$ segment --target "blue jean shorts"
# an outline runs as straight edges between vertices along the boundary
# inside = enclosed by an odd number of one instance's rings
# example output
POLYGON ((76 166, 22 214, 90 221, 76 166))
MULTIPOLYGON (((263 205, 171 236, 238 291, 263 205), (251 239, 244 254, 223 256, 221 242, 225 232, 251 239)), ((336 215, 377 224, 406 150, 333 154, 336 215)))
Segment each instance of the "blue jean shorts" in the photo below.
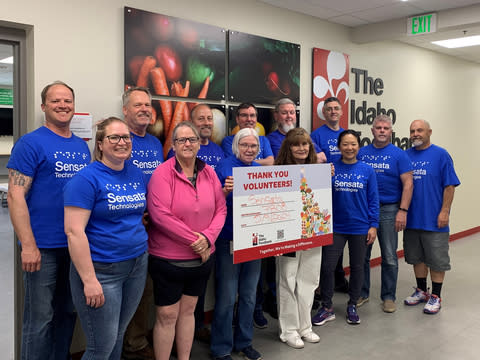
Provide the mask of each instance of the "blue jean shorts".
POLYGON ((431 270, 443 272, 451 269, 449 256, 448 252, 449 248, 449 232, 436 232, 413 229, 406 229, 404 232, 404 237, 403 241, 404 247, 404 253, 406 262, 413 265, 421 263, 425 263, 431 270))

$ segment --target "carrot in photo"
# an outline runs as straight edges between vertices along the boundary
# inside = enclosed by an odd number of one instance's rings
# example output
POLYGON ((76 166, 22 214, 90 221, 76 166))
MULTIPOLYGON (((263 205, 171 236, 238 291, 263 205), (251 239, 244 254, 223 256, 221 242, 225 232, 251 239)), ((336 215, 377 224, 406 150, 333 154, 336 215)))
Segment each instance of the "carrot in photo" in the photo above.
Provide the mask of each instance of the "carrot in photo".
MULTIPOLYGON (((210 76, 207 76, 205 80, 201 90, 198 96, 198 99, 205 99, 207 95, 209 87, 210 80, 210 76)), ((195 103, 188 103, 188 107, 190 111, 197 105, 200 104, 197 102, 195 103)))
POLYGON ((147 56, 144 61, 142 65, 138 74, 137 82, 137 86, 146 87, 148 87, 148 82, 150 70, 152 70, 156 65, 156 60, 155 58, 151 56, 147 56))
MULTIPOLYGON (((175 127, 178 123, 182 122, 184 117, 184 111, 186 107, 186 102, 180 101, 176 103, 174 114, 168 132, 165 132, 166 135, 164 149, 165 158, 172 145, 172 139, 173 131, 175 127)), ((180 95, 176 96, 187 97, 188 95, 190 86, 190 82, 186 81, 185 87, 180 95)))
MULTIPOLYGON (((165 75, 163 69, 159 67, 155 67, 150 71, 150 75, 154 90, 157 95, 170 96, 170 95, 165 75)), ((164 121, 164 129, 168 130, 170 124, 173 111, 172 101, 168 100, 159 100, 160 105, 163 119, 164 121)))

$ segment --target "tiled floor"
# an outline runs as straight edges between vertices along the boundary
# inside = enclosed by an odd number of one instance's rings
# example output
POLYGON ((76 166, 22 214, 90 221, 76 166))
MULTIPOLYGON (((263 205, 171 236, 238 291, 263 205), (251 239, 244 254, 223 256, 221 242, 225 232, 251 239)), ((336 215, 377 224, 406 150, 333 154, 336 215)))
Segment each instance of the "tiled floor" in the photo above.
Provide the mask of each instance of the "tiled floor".
MULTIPOLYGON (((448 272, 442 293, 443 307, 438 315, 426 315, 422 313, 422 306, 407 307, 402 304, 403 298, 411 294, 414 283, 414 277, 410 266, 401 258, 397 294, 398 310, 392 314, 382 313, 379 295, 380 267, 372 269, 372 287, 370 301, 358 309, 362 322, 359 326, 350 326, 344 321, 346 294, 335 294, 334 303, 337 319, 321 327, 314 327, 315 332, 320 335, 321 341, 317 344, 306 344, 305 349, 295 350, 280 342, 277 333, 277 322, 269 317, 269 327, 262 330, 255 329, 253 346, 262 353, 264 359, 287 360, 299 358, 304 359, 332 359, 336 360, 351 359, 416 359, 429 360, 474 359, 478 358, 480 331, 480 313, 478 309, 478 300, 480 296, 480 288, 478 284, 480 271, 477 259, 480 253, 480 233, 451 243, 451 254, 452 271, 448 272)), ((1 359, 9 360, 13 359, 13 236, 7 209, 0 207, 0 240, 2 244, 0 255, 0 291, 1 295, 0 318, 0 347, 2 351, 1 359)), ((208 345, 194 343, 191 358, 197 360, 210 359, 208 345)), ((233 359, 241 359, 239 355, 233 353, 233 359)))

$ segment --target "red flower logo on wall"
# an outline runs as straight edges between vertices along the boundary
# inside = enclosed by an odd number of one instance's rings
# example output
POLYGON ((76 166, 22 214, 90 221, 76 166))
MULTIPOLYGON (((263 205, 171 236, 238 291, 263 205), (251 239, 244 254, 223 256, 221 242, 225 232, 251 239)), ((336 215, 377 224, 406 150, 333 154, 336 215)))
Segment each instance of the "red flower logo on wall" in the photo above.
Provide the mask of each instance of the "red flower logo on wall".
POLYGON ((313 106, 312 117, 312 131, 320 126, 324 123, 325 119, 322 112, 323 105, 326 98, 334 96, 340 100, 343 110, 343 114, 340 120, 340 126, 344 128, 348 128, 348 114, 349 108, 348 104, 349 96, 349 56, 345 54, 328 50, 313 48, 313 87, 312 102, 313 106))

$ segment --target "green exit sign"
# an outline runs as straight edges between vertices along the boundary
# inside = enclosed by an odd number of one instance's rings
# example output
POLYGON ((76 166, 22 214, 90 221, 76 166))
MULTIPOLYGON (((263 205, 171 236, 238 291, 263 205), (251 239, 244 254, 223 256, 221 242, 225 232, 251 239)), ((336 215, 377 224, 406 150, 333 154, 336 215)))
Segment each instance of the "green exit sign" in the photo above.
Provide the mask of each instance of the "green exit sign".
POLYGON ((407 19, 407 34, 412 36, 425 34, 436 33, 437 17, 435 12, 430 14, 418 15, 407 19))

